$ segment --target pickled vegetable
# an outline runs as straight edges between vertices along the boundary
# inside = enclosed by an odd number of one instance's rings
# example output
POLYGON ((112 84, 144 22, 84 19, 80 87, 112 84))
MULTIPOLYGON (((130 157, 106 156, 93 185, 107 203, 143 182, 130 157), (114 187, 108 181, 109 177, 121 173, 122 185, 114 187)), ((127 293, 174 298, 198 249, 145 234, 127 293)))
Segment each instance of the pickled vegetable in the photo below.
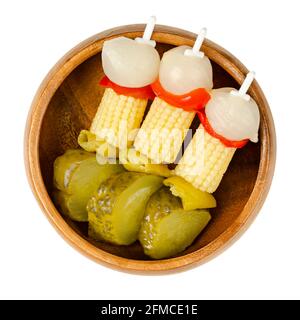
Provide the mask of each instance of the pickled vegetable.
POLYGON ((67 190, 71 177, 75 171, 75 170, 83 160, 94 157, 94 155, 83 150, 79 149, 71 149, 66 151, 63 155, 55 159, 54 166, 54 186, 59 190, 63 191, 67 191, 67 190))
POLYGON ((60 210, 62 212, 66 215, 70 216, 69 211, 67 204, 67 199, 68 195, 64 192, 59 190, 54 190, 53 193, 53 198, 54 202, 56 205, 60 210))
POLYGON ((205 111, 209 123, 215 132, 229 140, 236 141, 247 139, 249 139, 253 142, 258 142, 258 133, 260 121, 260 115, 257 103, 249 96, 245 99, 239 95, 237 90, 233 88, 222 88, 211 91, 212 97, 206 106, 205 111), (232 91, 236 94, 231 94, 232 91))
POLYGON ((160 64, 160 58, 158 53, 153 46, 146 44, 124 37, 118 37, 104 41, 102 52, 102 64, 105 75, 112 81, 120 86, 132 88, 138 88, 146 86, 152 83, 157 78, 160 64))
POLYGON ((89 201, 87 206, 89 225, 89 236, 97 240, 102 240, 121 245, 128 245, 136 241, 145 210, 146 205, 151 195, 162 186, 163 178, 156 176, 132 172, 124 172, 113 176, 100 185, 98 191, 89 201))
POLYGON ((169 170, 167 166, 158 164, 138 164, 126 163, 128 164, 123 164, 126 170, 131 171, 138 172, 142 172, 155 175, 164 177, 168 177, 171 175, 171 171, 169 170))
POLYGON ((213 73, 212 66, 209 59, 205 56, 202 58, 193 57, 185 55, 185 51, 192 48, 186 46, 178 46, 164 53, 160 64, 159 79, 164 89, 169 92, 175 95, 180 95, 188 93, 199 88, 211 89, 213 86, 213 73))
POLYGON ((72 150, 72 152, 68 151, 62 156, 55 161, 54 177, 55 185, 59 191, 54 193, 54 198, 56 203, 64 214, 68 216, 73 220, 78 221, 87 221, 88 217, 86 207, 88 200, 97 189, 101 183, 107 179, 112 175, 120 172, 124 170, 122 166, 118 164, 111 164, 99 165, 96 160, 95 154, 91 154, 80 150, 72 150))
POLYGON ((64 215, 68 216, 71 219, 75 221, 86 222, 87 220, 87 216, 86 205, 87 201, 81 201, 83 200, 75 195, 70 195, 58 190, 54 192, 54 201, 64 215))
POLYGON ((185 250, 194 240, 210 221, 211 217, 207 210, 193 210, 187 211, 183 210, 180 199, 172 195, 167 187, 162 188, 151 197, 146 208, 144 217, 139 234, 139 239, 144 249, 144 253, 155 259, 160 259, 173 256, 185 250))
POLYGON ((185 210, 190 210, 199 209, 212 208, 216 207, 216 201, 212 194, 200 190, 191 185, 191 184, 182 178, 177 176, 174 176, 164 180, 164 185, 169 186, 171 191, 173 195, 181 198, 184 211, 185 210))
POLYGON ((126 170, 136 172, 146 173, 165 177, 168 177, 172 175, 172 171, 168 169, 167 165, 161 164, 153 164, 149 162, 152 161, 133 148, 129 148, 131 149, 126 150, 125 155, 124 153, 120 153, 120 160, 125 168, 126 170))
POLYGON ((97 139, 96 135, 87 130, 81 130, 81 131, 78 137, 78 144, 85 150, 89 152, 95 152, 99 147, 105 143, 105 141, 97 140, 97 139))

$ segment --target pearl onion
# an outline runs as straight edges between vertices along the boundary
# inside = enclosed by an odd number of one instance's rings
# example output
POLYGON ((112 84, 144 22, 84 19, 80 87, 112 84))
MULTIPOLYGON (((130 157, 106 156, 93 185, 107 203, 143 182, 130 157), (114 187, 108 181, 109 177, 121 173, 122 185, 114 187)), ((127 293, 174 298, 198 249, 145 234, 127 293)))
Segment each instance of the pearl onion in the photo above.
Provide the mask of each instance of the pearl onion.
POLYGON ((142 43, 139 43, 135 40, 124 37, 119 37, 104 42, 102 53, 102 63, 104 72, 109 79, 118 85, 131 88, 137 88, 146 86, 154 82, 158 76, 160 60, 158 52, 150 45, 142 43))
POLYGON ((164 54, 160 65, 159 76, 160 82, 164 89, 176 95, 181 95, 196 89, 201 88, 211 89, 213 87, 212 76, 212 67, 209 59, 205 56, 202 58, 184 55, 185 49, 192 49, 187 46, 179 46, 168 51, 164 54))
POLYGON ((250 139, 253 143, 258 141, 258 132, 260 120, 260 116, 258 107, 256 103, 252 98, 248 101, 239 96, 233 95, 229 92, 233 90, 236 91, 236 89, 230 88, 224 88, 220 89, 212 90, 211 98, 205 108, 206 115, 210 124, 215 132, 230 140, 237 141, 246 139, 250 139))

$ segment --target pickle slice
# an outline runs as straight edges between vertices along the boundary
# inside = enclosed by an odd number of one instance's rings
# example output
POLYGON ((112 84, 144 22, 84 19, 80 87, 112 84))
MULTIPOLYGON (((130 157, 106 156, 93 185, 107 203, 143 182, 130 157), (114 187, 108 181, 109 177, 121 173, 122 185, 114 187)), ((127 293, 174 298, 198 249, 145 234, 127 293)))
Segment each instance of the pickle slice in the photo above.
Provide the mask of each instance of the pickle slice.
POLYGON ((194 240, 210 221, 211 217, 207 210, 193 210, 187 211, 183 210, 179 198, 174 197, 168 189, 164 187, 161 189, 151 197, 146 208, 144 217, 139 234, 139 239, 144 249, 144 252, 152 258, 157 259, 167 258, 175 255, 186 249, 194 240))
POLYGON ((77 194, 79 198, 86 198, 87 194, 90 197, 98 188, 100 184, 110 177, 112 174, 123 172, 124 168, 119 164, 106 164, 100 165, 96 160, 95 154, 94 157, 86 160, 82 161, 78 167, 74 172, 68 186, 68 193, 73 194, 71 195, 77 194))
POLYGON ((204 192, 196 188, 182 178, 177 176, 173 176, 163 181, 164 185, 169 186, 171 191, 173 195, 181 198, 184 210, 190 210, 199 209, 212 208, 216 207, 216 201, 213 195, 207 192, 204 192))
POLYGON ((62 191, 58 190, 54 192, 54 201, 64 215, 68 216, 71 220, 82 222, 86 222, 87 220, 86 201, 85 203, 79 198, 75 195, 69 195, 62 191))
POLYGON ((66 214, 70 211, 69 210, 67 206, 67 194, 62 191, 58 190, 55 190, 53 193, 53 198, 54 202, 58 208, 59 208, 62 213, 66 214))
POLYGON ((156 176, 132 172, 125 172, 114 176, 102 183, 97 192, 88 202, 89 236, 97 240, 102 240, 121 245, 128 245, 136 241, 145 210, 145 207, 151 195, 162 186, 163 178, 156 176))
POLYGON ((95 154, 86 153, 84 150, 83 154, 77 151, 67 152, 57 161, 55 161, 55 185, 60 187, 60 192, 55 192, 54 196, 56 203, 64 214, 68 216, 73 220, 78 221, 87 221, 88 218, 86 206, 89 199, 97 190, 100 184, 114 174, 124 171, 123 167, 118 164, 110 164, 100 165, 97 163, 95 154))
POLYGON ((69 183, 74 172, 82 161, 89 158, 93 158, 94 156, 93 154, 80 149, 70 149, 65 152, 62 156, 57 157, 54 163, 54 185, 58 190, 65 191, 67 190, 69 183))

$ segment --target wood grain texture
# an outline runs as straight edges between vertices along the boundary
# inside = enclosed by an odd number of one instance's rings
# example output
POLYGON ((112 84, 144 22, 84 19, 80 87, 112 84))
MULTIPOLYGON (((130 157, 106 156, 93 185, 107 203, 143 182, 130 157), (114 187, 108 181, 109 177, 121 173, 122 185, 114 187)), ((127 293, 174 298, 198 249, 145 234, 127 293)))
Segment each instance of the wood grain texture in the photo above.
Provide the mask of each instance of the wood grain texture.
MULTIPOLYGON (((186 251, 171 259, 152 261, 144 255, 138 243, 128 247, 116 246, 93 241, 87 238, 87 229, 86 224, 75 223, 61 216, 51 200, 53 167, 53 160, 67 149, 77 147, 77 135, 81 129, 88 128, 102 97, 103 89, 97 84, 103 74, 101 63, 101 49, 104 40, 121 35, 133 38, 141 35, 145 25, 131 25, 116 28, 100 33, 84 41, 64 56, 49 73, 41 85, 34 99, 28 118, 25 137, 25 161, 28 177, 33 191, 41 207, 52 224, 63 237, 74 247, 82 253, 98 262, 123 271, 142 273, 179 271, 206 261, 222 251, 242 234, 258 213, 267 195, 273 176, 276 153, 276 138, 272 116, 267 102, 257 82, 253 83, 249 92, 259 105, 261 115, 260 140, 258 144, 249 143, 245 148, 237 151, 215 195, 219 206, 212 211, 213 219, 207 228, 186 251)), ((237 59, 225 50, 209 40, 205 40, 203 50, 212 61, 215 87, 229 86, 238 87, 248 71, 237 59)), ((170 27, 157 25, 153 36, 160 54, 176 45, 192 45, 196 35, 186 31, 170 27)), ((196 120, 193 124, 194 128, 198 125, 196 120)))

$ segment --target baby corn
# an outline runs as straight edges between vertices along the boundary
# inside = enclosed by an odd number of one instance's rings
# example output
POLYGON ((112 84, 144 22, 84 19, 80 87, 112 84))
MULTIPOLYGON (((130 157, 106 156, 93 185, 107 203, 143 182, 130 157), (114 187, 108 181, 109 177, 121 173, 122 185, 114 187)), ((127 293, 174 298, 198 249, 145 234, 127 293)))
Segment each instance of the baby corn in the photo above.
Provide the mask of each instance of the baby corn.
POLYGON ((134 145, 135 149, 156 163, 170 163, 174 162, 181 147, 183 141, 196 113, 184 111, 183 109, 174 107, 157 97, 156 97, 152 104, 150 109, 135 140, 134 145))
POLYGON ((147 99, 139 99, 128 96, 120 95, 110 88, 106 88, 104 94, 93 121, 90 129, 91 133, 95 134, 99 140, 104 140, 112 146, 120 148, 126 148, 132 145, 134 138, 132 135, 134 130, 139 128, 147 105, 147 99))
POLYGON ((183 156, 175 169, 175 174, 183 178, 197 188, 206 192, 212 193, 216 190, 220 183, 224 174, 226 171, 236 149, 227 147, 224 145, 217 139, 208 134, 201 124, 193 138, 185 151, 183 156))

